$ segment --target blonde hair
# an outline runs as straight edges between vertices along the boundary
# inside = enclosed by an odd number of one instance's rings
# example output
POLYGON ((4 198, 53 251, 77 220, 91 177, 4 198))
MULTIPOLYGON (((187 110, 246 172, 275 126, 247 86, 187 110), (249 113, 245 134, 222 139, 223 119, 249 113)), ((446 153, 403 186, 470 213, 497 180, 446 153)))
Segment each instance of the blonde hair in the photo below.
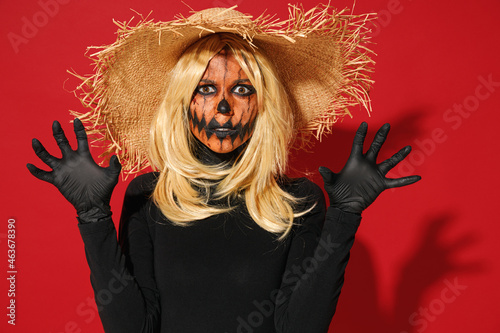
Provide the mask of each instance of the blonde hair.
POLYGON ((282 189, 277 181, 284 173, 287 166, 288 151, 293 135, 293 116, 284 90, 271 63, 259 50, 253 49, 241 38, 229 32, 211 35, 199 40, 185 51, 172 71, 165 97, 153 120, 150 133, 150 157, 153 167, 160 172, 158 181, 152 197, 155 203, 166 217, 176 225, 187 225, 191 222, 232 210, 233 199, 244 199, 249 214, 258 225, 269 232, 280 234, 281 240, 290 232, 295 217, 302 216, 306 212, 297 212, 293 209, 300 200, 282 189), (190 130, 187 114, 193 94, 207 67, 210 60, 224 48, 231 52, 256 89, 258 109, 253 133, 243 151, 234 164, 204 165, 194 155, 195 139, 190 130), (209 204, 210 199, 222 200, 228 204, 221 205, 209 204))

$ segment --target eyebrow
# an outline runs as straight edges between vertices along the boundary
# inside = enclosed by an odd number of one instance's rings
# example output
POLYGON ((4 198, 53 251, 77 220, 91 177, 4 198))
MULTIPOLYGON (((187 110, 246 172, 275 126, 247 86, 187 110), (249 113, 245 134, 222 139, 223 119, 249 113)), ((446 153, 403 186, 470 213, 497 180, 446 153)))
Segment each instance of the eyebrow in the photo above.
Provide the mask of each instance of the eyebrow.
POLYGON ((239 80, 235 80, 233 83, 233 84, 246 83, 250 83, 252 82, 248 79, 237 79, 239 80))
POLYGON ((200 83, 211 84, 215 84, 215 81, 206 79, 203 79, 198 82, 200 83))
MULTIPOLYGON (((252 82, 248 79, 237 79, 239 80, 235 80, 232 84, 234 85, 235 84, 246 83, 250 83, 252 82)), ((215 85, 216 83, 215 81, 207 79, 203 79, 199 81, 199 83, 204 84, 211 84, 215 85)))

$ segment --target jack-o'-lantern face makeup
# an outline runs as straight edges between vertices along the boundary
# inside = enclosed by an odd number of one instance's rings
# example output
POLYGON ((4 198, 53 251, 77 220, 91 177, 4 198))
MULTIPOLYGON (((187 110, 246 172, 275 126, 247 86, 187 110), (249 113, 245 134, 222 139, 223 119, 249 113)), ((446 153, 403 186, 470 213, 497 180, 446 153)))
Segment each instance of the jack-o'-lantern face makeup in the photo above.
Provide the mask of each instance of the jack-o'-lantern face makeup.
POLYGON ((251 137, 257 112, 257 98, 255 89, 245 73, 232 54, 225 50, 223 50, 211 59, 203 76, 194 92, 188 115, 191 132, 200 141, 215 153, 229 153, 242 145, 251 137))

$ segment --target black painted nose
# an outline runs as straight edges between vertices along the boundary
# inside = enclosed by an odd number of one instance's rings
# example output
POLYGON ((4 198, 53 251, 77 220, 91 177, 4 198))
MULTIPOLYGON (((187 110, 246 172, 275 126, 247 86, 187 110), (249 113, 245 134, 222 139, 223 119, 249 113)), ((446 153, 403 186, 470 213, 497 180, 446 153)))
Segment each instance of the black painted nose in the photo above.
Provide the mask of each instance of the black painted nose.
POLYGON ((217 111, 223 114, 229 113, 231 111, 229 103, 228 104, 227 100, 224 99, 220 101, 217 107, 217 111))

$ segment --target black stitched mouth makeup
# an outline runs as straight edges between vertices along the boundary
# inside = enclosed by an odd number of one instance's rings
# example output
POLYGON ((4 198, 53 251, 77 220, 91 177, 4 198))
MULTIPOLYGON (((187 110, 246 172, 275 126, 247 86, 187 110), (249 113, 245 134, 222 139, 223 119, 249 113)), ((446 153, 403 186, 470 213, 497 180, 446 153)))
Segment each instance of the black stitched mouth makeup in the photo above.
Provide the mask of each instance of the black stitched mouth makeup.
POLYGON ((213 118, 206 127, 205 129, 207 136, 208 140, 214 133, 219 139, 223 139, 229 136, 233 136, 238 134, 238 132, 233 126, 230 120, 225 123, 221 125, 213 118))

